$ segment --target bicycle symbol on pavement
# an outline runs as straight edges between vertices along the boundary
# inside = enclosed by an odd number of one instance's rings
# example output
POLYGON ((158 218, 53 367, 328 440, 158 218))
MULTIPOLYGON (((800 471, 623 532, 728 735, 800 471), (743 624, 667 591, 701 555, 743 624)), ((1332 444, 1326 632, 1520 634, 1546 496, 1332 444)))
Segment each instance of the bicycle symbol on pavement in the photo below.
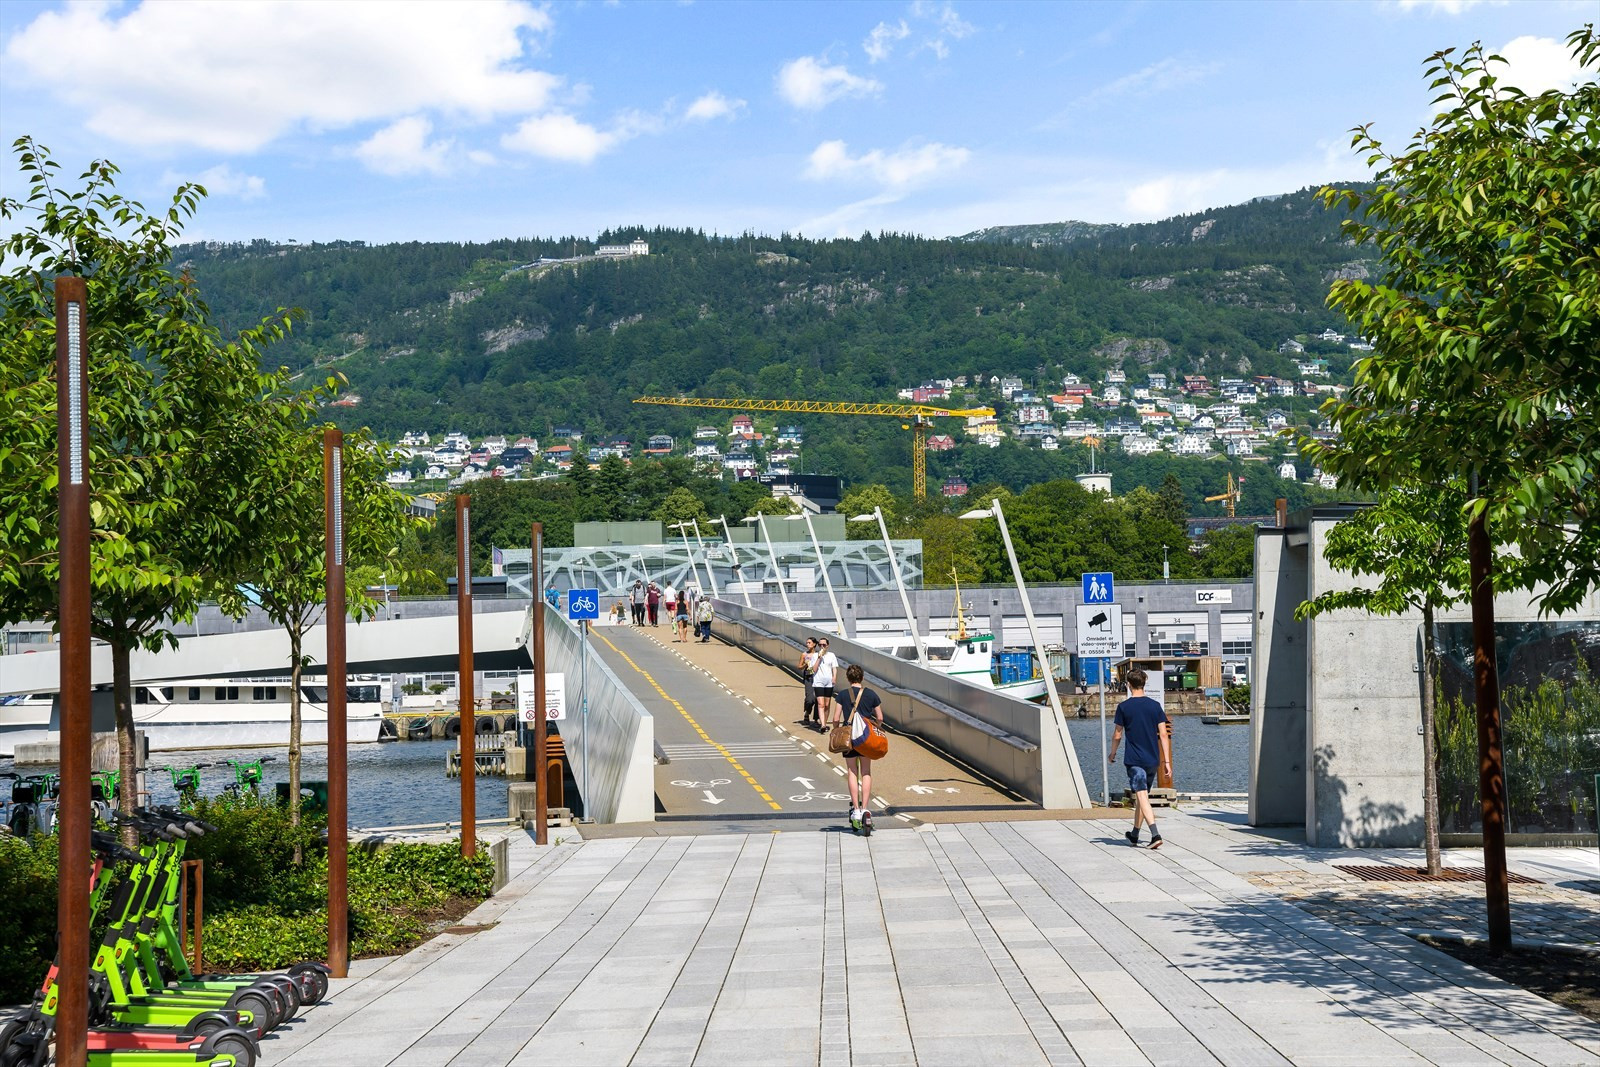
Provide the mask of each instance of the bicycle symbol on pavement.
POLYGON ((705 789, 730 784, 730 779, 714 779, 706 782, 683 780, 675 780, 671 782, 672 785, 691 789, 705 789))
POLYGON ((796 803, 808 802, 813 800, 832 801, 846 801, 850 798, 845 794, 826 791, 809 791, 807 792, 789 797, 790 801, 796 803))

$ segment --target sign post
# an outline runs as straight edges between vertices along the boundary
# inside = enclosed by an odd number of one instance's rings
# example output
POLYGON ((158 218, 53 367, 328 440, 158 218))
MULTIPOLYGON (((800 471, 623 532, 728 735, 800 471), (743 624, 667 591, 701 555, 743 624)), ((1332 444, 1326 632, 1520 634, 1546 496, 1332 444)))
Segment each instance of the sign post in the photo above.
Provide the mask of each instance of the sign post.
MULTIPOLYGON (((535 521, 531 526, 532 553, 531 564, 531 590, 533 594, 533 644, 534 680, 538 703, 543 704, 545 697, 545 662, 543 578, 542 554, 543 550, 543 524, 535 521)), ((547 735, 544 716, 535 716, 533 727, 531 775, 536 785, 535 810, 535 844, 548 845, 547 787, 545 765, 547 735)))
POLYGON ((1076 606, 1076 632, 1077 648, 1080 659, 1093 658, 1102 660, 1100 676, 1100 720, 1102 745, 1103 797, 1105 805, 1109 806, 1109 770, 1105 696, 1111 658, 1121 653, 1123 644, 1123 628, 1121 607, 1105 598, 1115 596, 1111 573, 1083 575, 1085 600, 1089 601, 1091 592, 1099 599, 1076 606))
POLYGON ((588 721, 587 664, 589 644, 589 627, 599 616, 599 589, 574 589, 569 592, 568 599, 569 618, 578 623, 581 631, 581 697, 580 726, 581 756, 583 773, 582 794, 585 818, 587 821, 589 800, 588 747, 587 741, 588 721))
POLYGON ((348 732, 346 694, 346 596, 342 464, 343 436, 340 430, 329 426, 324 433, 325 547, 324 625, 326 637, 327 693, 328 825, 328 962, 333 977, 347 977, 349 960, 348 895, 348 732))
POLYGON ((475 830, 476 748, 474 647, 471 590, 471 554, 470 495, 461 494, 456 497, 458 586, 457 591, 458 641, 459 747, 461 775, 460 798, 462 826, 461 837, 461 855, 470 859, 476 852, 475 830))

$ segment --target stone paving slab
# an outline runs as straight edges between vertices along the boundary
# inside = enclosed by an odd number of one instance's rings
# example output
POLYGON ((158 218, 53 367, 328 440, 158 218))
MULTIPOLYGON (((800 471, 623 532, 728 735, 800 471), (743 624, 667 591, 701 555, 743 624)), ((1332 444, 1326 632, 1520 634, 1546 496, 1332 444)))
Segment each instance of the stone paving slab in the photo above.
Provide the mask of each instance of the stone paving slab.
MULTIPOLYGON (((1387 925, 1346 922, 1282 898, 1264 879, 1333 878, 1342 853, 1308 849, 1238 827, 1234 812, 1218 809, 1162 816, 1168 843, 1159 853, 1126 845, 1122 819, 957 824, 882 830, 869 840, 833 831, 517 844, 512 883, 466 921, 486 929, 438 938, 401 958, 359 962, 322 1005, 263 1044, 263 1062, 300 1065, 762 1064, 1542 1064, 1600 1065, 1600 1026, 1428 948, 1387 925)), ((1350 853, 1366 862, 1415 862, 1406 850, 1350 853)))

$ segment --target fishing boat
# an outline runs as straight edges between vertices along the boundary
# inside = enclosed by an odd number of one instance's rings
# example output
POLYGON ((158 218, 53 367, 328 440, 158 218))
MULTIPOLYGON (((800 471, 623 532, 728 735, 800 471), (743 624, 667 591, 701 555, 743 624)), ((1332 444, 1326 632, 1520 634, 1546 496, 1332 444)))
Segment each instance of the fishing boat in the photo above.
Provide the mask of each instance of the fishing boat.
MULTIPOLYGON (((134 726, 145 733, 152 751, 280 746, 288 742, 290 681, 284 677, 195 679, 134 687, 134 726)), ((14 756, 17 744, 54 743, 60 738, 51 693, 0 698, 0 758, 14 756)), ((350 743, 378 742, 383 728, 382 683, 378 676, 352 676, 346 683, 347 736, 350 743)), ((301 680, 302 743, 310 745, 327 744, 327 679, 318 677, 301 680)))

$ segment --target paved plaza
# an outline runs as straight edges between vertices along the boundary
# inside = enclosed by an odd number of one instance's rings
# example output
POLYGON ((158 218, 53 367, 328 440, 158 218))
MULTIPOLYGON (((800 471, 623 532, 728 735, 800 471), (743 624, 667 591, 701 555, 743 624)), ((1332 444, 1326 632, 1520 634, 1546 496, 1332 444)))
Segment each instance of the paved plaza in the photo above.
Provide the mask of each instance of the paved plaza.
MULTIPOLYGON (((1600 1064, 1600 1025, 1420 945, 1394 923, 1353 924, 1288 901, 1271 882, 1340 884, 1334 862, 1417 862, 1412 852, 1313 850, 1243 826, 1240 812, 1218 807, 1164 817, 1168 845, 1158 853, 1128 846, 1120 820, 997 821, 887 828, 867 840, 838 830, 605 839, 535 847, 523 833, 512 838, 513 881, 457 928, 401 958, 358 962, 323 1005, 263 1043, 264 1062, 304 1065, 703 1064, 1383 1064, 1600 1064)), ((1569 912, 1573 940, 1596 928, 1600 898, 1572 887, 1595 877, 1593 851, 1561 850, 1513 857, 1513 867, 1547 884, 1513 887, 1513 908, 1541 923, 1569 912)))

